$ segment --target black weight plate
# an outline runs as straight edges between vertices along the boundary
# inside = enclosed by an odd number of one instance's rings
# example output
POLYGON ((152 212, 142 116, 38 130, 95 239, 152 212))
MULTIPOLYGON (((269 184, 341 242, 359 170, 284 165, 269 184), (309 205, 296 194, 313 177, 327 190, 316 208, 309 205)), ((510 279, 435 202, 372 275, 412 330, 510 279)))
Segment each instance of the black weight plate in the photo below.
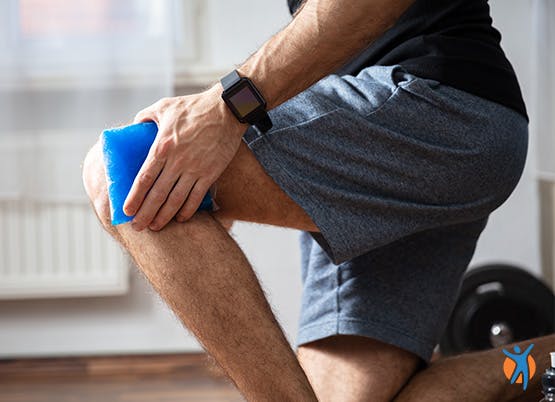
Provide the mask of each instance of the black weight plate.
POLYGON ((550 289, 541 281, 523 269, 506 265, 489 265, 468 271, 465 275, 458 300, 452 313, 440 345, 441 352, 446 355, 457 354, 466 351, 487 349, 491 347, 489 332, 492 325, 501 322, 505 323, 511 328, 516 341, 527 339, 555 332, 555 297, 550 289))

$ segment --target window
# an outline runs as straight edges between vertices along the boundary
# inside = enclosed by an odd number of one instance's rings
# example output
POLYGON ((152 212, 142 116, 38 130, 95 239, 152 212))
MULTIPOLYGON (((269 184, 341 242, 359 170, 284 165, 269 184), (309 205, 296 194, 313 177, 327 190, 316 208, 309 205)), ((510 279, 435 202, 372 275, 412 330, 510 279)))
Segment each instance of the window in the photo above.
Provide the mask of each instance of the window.
POLYGON ((0 5, 0 11, 9 21, 0 28, 4 41, 0 43, 0 82, 7 86, 52 85, 62 82, 69 82, 73 85, 97 85, 109 81, 114 85, 124 85, 129 82, 142 83, 162 78, 160 74, 172 70, 171 60, 173 49, 173 29, 175 18, 174 1, 126 0, 11 0, 0 5))

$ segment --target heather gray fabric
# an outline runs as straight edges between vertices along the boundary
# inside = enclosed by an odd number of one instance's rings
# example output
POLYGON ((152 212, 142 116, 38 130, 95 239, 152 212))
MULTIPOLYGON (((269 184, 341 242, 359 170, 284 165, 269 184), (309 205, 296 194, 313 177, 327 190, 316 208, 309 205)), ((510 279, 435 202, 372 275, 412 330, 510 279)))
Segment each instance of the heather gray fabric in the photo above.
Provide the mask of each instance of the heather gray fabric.
POLYGON ((527 151, 527 120, 513 110, 434 81, 415 77, 398 66, 365 68, 357 77, 331 75, 269 113, 275 126, 265 134, 252 127, 246 132, 244 139, 268 174, 310 215, 321 232, 301 235, 304 290, 299 345, 336 334, 355 334, 372 337, 408 350, 427 360, 440 336, 456 298, 462 274, 471 258, 478 238, 490 213, 510 195, 521 175, 527 151))

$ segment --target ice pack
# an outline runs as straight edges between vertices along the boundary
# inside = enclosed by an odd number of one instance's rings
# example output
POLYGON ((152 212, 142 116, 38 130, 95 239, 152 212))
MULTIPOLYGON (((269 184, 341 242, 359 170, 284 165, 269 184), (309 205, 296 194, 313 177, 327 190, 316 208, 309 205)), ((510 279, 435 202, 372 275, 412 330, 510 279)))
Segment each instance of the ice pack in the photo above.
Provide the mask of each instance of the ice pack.
MULTIPOLYGON (((155 139, 158 129, 155 122, 144 122, 136 124, 104 130, 101 137, 104 162, 105 166, 110 204, 112 225, 117 225, 131 221, 133 217, 125 214, 123 210, 124 203, 135 179, 142 166, 155 139)), ((211 196, 207 192, 198 210, 212 210, 211 196)))

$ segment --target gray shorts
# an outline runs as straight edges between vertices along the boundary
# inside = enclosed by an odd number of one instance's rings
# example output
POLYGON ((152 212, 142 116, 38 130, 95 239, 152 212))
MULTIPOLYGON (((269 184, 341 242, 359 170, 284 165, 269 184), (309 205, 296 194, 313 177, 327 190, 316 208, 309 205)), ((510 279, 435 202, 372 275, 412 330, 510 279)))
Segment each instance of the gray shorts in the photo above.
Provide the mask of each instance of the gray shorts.
POLYGON ((298 343, 302 344, 338 334, 367 336, 400 347, 428 360, 442 333, 456 299, 462 276, 473 254, 477 240, 490 213, 510 195, 521 175, 527 151, 527 120, 508 108, 437 82, 413 76, 398 66, 365 68, 357 77, 330 75, 269 113, 275 126, 265 135, 251 127, 243 138, 266 171, 287 194, 309 214, 321 232, 301 234, 303 295, 298 343))

